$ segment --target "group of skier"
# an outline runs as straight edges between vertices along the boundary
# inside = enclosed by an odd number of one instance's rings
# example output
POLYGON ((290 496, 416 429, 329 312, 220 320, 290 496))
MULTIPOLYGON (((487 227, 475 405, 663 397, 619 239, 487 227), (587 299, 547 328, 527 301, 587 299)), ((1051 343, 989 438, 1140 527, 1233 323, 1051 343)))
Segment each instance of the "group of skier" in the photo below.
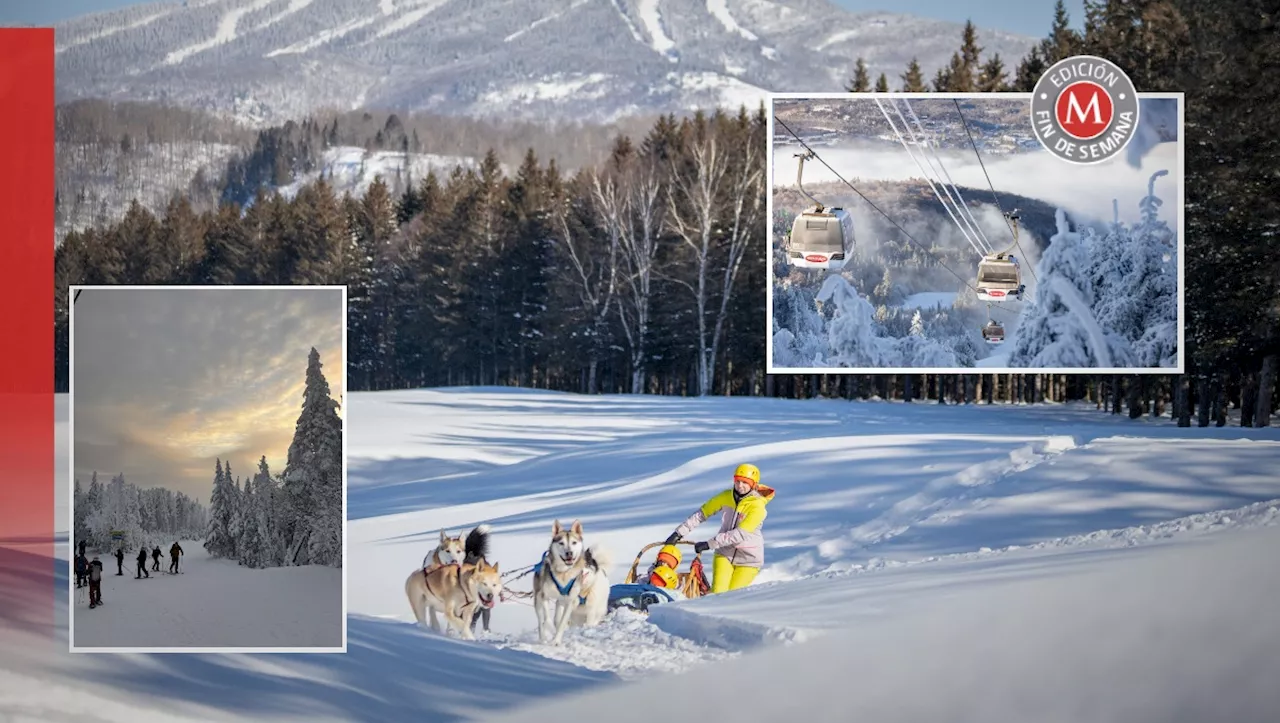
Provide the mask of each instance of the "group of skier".
MULTIPOLYGON (((101 597, 101 581, 103 573, 103 564, 96 553, 90 560, 86 553, 87 543, 82 540, 79 544, 78 553, 75 559, 76 588, 81 588, 87 584, 89 589, 89 605, 91 609, 103 604, 101 597)), ((136 560, 137 564, 135 579, 150 578, 147 566, 148 554, 145 545, 139 549, 136 560)), ((176 540, 169 550, 171 561, 168 571, 171 574, 179 574, 179 557, 185 553, 176 540)), ((125 553, 122 545, 113 554, 117 561, 117 576, 124 576, 123 565, 125 553)), ((161 549, 156 545, 151 552, 153 563, 151 570, 159 571, 161 549)))

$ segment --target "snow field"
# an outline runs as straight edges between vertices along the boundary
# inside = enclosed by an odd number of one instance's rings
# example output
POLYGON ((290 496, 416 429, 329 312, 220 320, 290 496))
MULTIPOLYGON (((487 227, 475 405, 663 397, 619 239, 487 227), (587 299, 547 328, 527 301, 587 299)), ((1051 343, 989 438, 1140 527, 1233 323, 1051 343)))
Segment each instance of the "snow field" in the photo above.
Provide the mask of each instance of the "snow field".
POLYGON ((107 553, 99 554, 104 566, 102 585, 102 607, 88 608, 88 586, 76 591, 73 644, 77 648, 339 648, 343 646, 342 569, 316 566, 251 569, 240 566, 233 560, 211 558, 198 541, 179 541, 185 554, 179 558, 179 574, 169 574, 167 548, 163 548, 159 571, 151 570, 152 558, 146 560, 150 578, 135 579, 136 561, 126 554, 123 576, 116 576, 116 560, 107 553), (84 604, 79 603, 78 592, 85 591, 84 604))
MULTIPOLYGON (((1209 703, 1235 721, 1253 721, 1274 697, 1274 676, 1276 570, 1265 563, 1280 519, 1280 429, 1192 428, 1102 414, 1087 405, 972 406, 726 398, 589 397, 513 389, 446 389, 351 395, 348 547, 349 651, 346 655, 209 656, 73 656, 66 652, 65 623, 6 627, 0 683, 25 716, 55 721, 90 702, 103 720, 274 719, 344 720, 537 718, 572 711, 609 710, 610 720, 651 720, 656 695, 665 710, 696 718, 725 704, 707 688, 729 680, 760 685, 749 709, 734 709, 738 720, 776 720, 785 702, 787 717, 894 720, 1178 720, 1178 708, 1203 721, 1209 703), (511 600, 493 611, 494 633, 470 644, 416 628, 402 585, 445 529, 456 534, 489 521, 495 559, 506 572, 532 565, 549 543, 551 521, 582 519, 589 544, 605 544, 614 555, 611 579, 618 583, 639 547, 662 538, 744 461, 755 462, 778 492, 765 525, 767 567, 750 589, 657 607, 649 618, 621 613, 594 630, 571 629, 560 649, 536 644, 533 609, 511 600), (76 687, 75 702, 8 692, 10 686, 31 686, 33 677, 50 692, 76 687)), ((66 591, 66 564, 50 570, 0 549, 1 601, 10 618, 47 605, 49 588, 66 591)), ((716 530, 711 520, 690 537, 703 540, 716 530)), ((60 592, 54 609, 64 622, 66 597, 60 592)))

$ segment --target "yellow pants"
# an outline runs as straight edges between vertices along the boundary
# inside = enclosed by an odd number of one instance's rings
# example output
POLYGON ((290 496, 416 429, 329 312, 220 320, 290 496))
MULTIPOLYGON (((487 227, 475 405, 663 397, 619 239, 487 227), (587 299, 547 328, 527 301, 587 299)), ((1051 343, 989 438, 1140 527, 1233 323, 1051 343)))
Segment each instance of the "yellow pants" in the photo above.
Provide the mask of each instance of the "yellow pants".
POLYGON ((745 587, 751 583, 759 572, 759 567, 735 566, 727 558, 716 554, 713 559, 713 572, 712 593, 720 593, 745 587))

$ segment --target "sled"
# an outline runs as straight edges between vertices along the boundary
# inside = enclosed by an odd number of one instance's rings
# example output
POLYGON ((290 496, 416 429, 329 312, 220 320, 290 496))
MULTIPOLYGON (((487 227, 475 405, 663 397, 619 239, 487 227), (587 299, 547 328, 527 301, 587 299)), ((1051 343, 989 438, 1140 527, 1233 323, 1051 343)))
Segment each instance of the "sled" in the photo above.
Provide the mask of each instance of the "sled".
MULTIPOLYGON (((626 608, 642 613, 647 613, 650 606, 678 600, 698 598, 708 593, 710 588, 699 554, 695 553, 687 571, 675 574, 676 584, 672 586, 654 584, 649 574, 639 579, 637 572, 641 560, 649 550, 666 546, 666 542, 654 542, 642 548, 635 558, 623 582, 611 586, 608 607, 610 612, 620 608, 626 608)), ((674 544, 692 547, 694 542, 681 541, 674 544)), ((658 561, 649 567, 649 573, 653 573, 658 561)))

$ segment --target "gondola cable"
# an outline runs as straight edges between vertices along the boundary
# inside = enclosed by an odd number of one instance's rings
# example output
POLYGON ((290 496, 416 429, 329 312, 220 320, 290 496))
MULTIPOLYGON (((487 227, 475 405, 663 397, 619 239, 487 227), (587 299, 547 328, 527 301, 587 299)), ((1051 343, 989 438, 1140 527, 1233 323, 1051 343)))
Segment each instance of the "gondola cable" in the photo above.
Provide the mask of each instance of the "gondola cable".
MULTIPOLYGON (((1009 215, 1005 213, 997 193, 986 169, 975 141, 970 131, 957 99, 952 98, 963 126, 970 141, 989 186, 998 209, 1004 218, 1014 240, 1014 244, 1023 258, 1027 258, 1025 252, 1021 249, 1017 234, 1014 230, 1009 215)), ((1033 267, 1029 264, 1027 269, 1038 283, 1033 267)))
MULTIPOLYGON (((944 197, 935 185, 930 171, 926 171, 925 167, 912 151, 909 143, 880 102, 880 98, 873 98, 874 101, 901 144, 923 175, 931 190, 966 240, 979 255, 985 255, 986 251, 982 246, 979 240, 971 236, 944 197)), ((914 135, 903 118, 903 128, 912 138, 914 143, 914 135)), ((902 114, 894 105, 895 111, 901 119, 902 114)), ((921 153, 922 158, 924 154, 923 147, 921 153)))
POLYGON ((956 204, 968 221, 975 234, 981 238, 983 244, 987 249, 987 253, 994 252, 994 248, 981 226, 974 217, 958 186, 951 177, 943 162, 937 146, 926 130, 911 106, 909 99, 903 98, 902 103, 918 128, 926 146, 932 153, 942 174, 950 184, 958 200, 956 204))
MULTIPOLYGON (((774 120, 784 128, 808 154, 821 163, 838 179, 852 190, 870 206, 882 215, 893 225, 902 232, 904 236, 920 249, 933 258, 941 266, 945 268, 960 280, 965 287, 977 293, 977 289, 963 277, 946 264, 935 254, 918 241, 904 228, 857 189, 852 183, 847 180, 806 143, 781 119, 774 115, 774 120)), ((1014 313, 1002 307, 996 306, 1002 310, 1014 313)))

